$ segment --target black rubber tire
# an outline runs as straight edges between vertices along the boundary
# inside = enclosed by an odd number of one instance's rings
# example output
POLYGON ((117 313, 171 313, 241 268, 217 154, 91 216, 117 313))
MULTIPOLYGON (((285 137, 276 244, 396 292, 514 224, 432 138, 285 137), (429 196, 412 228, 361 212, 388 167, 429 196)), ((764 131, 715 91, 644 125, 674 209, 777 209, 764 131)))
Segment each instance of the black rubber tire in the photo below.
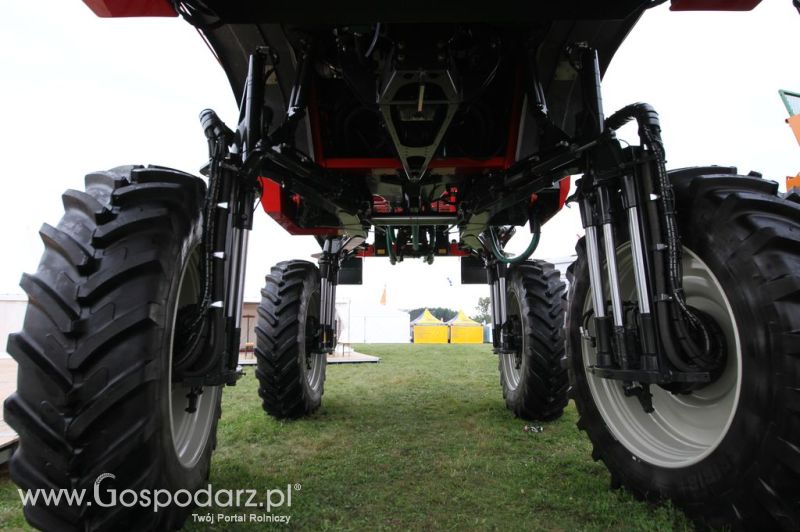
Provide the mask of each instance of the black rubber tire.
MULTIPOLYGON (((200 240, 200 214, 206 186, 200 179, 169 169, 128 166, 86 176, 86 192, 70 190, 63 195, 65 214, 56 228, 46 224, 39 230, 46 249, 36 274, 22 276, 21 286, 30 297, 22 331, 9 336, 8 350, 18 363, 18 390, 5 401, 5 418, 19 434, 19 447, 11 459, 10 470, 13 481, 22 488, 85 488, 89 501, 95 479, 102 473, 111 473, 117 478, 103 481, 102 488, 129 489, 198 489, 207 478, 220 407, 217 400, 212 429, 193 468, 180 465, 173 442, 168 400, 171 387, 168 376, 177 291, 185 263, 200 240)), ((46 530, 161 529, 181 527, 190 508, 168 507, 155 513, 151 507, 84 506, 26 506, 23 513, 32 525, 46 530)))
POLYGON ((317 266, 307 261, 296 260, 278 263, 266 277, 266 284, 261 292, 262 298, 258 311, 256 352, 257 364, 256 375, 259 381, 259 392, 264 410, 270 415, 279 419, 296 419, 314 412, 320 407, 324 389, 325 373, 327 361, 325 355, 316 355, 321 366, 321 378, 316 386, 312 386, 307 377, 309 369, 307 362, 312 331, 316 327, 308 320, 319 319, 320 275, 317 266))
POLYGON ((578 427, 586 432, 594 445, 593 458, 604 462, 611 474, 612 486, 623 486, 638 497, 650 500, 670 499, 700 525, 761 530, 800 530, 800 205, 778 197, 775 182, 737 175, 734 168, 709 167, 682 170, 670 174, 675 187, 683 245, 698 255, 714 273, 730 302, 741 337, 741 386, 739 399, 730 427, 714 450, 700 461, 684 467, 664 468, 641 460, 614 438, 593 400, 582 361, 580 329, 582 312, 589 285, 584 243, 578 243, 578 259, 567 272, 570 282, 567 345, 571 366, 572 393, 580 415, 578 427))
POLYGON ((523 339, 523 347, 519 363, 519 382, 515 387, 508 377, 503 365, 511 361, 499 354, 500 381, 507 408, 522 419, 549 421, 561 416, 568 400, 568 375, 561 362, 564 355, 564 342, 562 332, 564 313, 562 306, 565 284, 552 264, 539 260, 533 260, 509 267, 507 274, 507 296, 508 314, 518 316, 520 329, 523 339))

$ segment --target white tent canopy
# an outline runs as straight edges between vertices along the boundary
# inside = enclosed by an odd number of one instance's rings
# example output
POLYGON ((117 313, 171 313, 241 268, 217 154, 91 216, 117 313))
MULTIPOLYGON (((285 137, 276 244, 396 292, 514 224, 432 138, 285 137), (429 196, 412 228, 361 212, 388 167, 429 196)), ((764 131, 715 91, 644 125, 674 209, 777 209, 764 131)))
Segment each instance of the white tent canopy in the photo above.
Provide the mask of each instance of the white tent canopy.
POLYGON ((376 304, 351 302, 346 300, 336 302, 337 318, 339 322, 339 343, 408 343, 410 318, 407 312, 376 304))

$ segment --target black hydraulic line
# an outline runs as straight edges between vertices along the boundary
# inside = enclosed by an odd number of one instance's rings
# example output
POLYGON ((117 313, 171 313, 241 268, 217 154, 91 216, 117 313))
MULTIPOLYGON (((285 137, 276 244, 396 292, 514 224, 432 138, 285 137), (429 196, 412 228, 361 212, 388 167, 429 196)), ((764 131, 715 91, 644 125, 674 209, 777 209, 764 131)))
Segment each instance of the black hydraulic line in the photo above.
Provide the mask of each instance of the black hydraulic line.
POLYGON ((229 371, 229 361, 219 356, 226 348, 226 328, 224 310, 212 303, 224 300, 226 284, 225 267, 214 257, 214 253, 224 251, 229 232, 225 229, 229 210, 220 208, 222 198, 231 198, 233 182, 230 175, 222 176, 226 172, 221 163, 234 139, 234 135, 212 110, 206 109, 200 113, 200 120, 209 145, 210 160, 207 173, 209 181, 204 207, 203 247, 204 255, 200 265, 203 282, 201 297, 190 323, 182 324, 181 329, 187 336, 182 343, 180 352, 174 354, 173 377, 196 388, 208 383, 207 376, 222 377, 222 382, 216 380, 210 384, 235 383, 235 375, 229 371))
POLYGON ((202 268, 204 283, 200 307, 205 310, 210 303, 210 289, 212 282, 213 258, 212 254, 213 246, 213 239, 216 233, 216 218, 215 212, 220 196, 220 161, 226 152, 229 145, 233 140, 234 134, 211 109, 205 109, 200 114, 201 125, 208 142, 210 159, 208 191, 204 207, 204 231, 203 236, 205 251, 205 255, 202 268))
MULTIPOLYGON (((703 323, 687 305, 682 286, 682 249, 677 222, 673 189, 666 168, 664 151, 658 114, 653 107, 645 103, 634 103, 619 110, 606 120, 606 127, 610 130, 618 129, 634 118, 639 126, 639 134, 643 144, 651 150, 655 159, 657 194, 665 226, 660 227, 660 216, 650 216, 654 228, 659 232, 653 231, 657 243, 664 236, 666 248, 666 272, 661 271, 665 261, 654 261, 656 289, 659 298, 656 303, 665 311, 659 312, 657 316, 663 342, 667 344, 672 343, 673 334, 677 332, 679 343, 693 362, 708 360, 714 344, 711 335, 703 323), (686 324, 702 336, 702 348, 696 344, 686 329, 686 324), (679 312, 678 316, 673 312, 676 305, 679 312)), ((691 371, 697 369, 682 361, 674 347, 670 348, 665 345, 665 350, 672 363, 683 371, 691 371)))
MULTIPOLYGON (((649 239, 657 259, 652 261, 655 314, 655 319, 664 353, 675 368, 686 372, 695 370, 680 357, 680 348, 675 342, 671 321, 672 309, 671 301, 667 295, 668 291, 665 268, 665 262, 659 255, 665 251, 660 243, 663 238, 663 233, 657 206, 652 202, 645 202, 643 206, 646 211, 645 216, 649 222, 650 235, 649 239)), ((649 173, 649 166, 645 165, 641 168, 645 174, 641 175, 643 184, 652 183, 649 173)))
POLYGON ((371 56, 377 43, 380 33, 381 27, 381 23, 377 22, 374 30, 373 37, 367 50, 364 57, 368 58, 371 56))
MULTIPOLYGON (((233 140, 233 133, 211 109, 205 109, 200 114, 200 121, 208 142, 210 160, 208 170, 209 182, 203 210, 203 258, 199 264, 202 283, 200 299, 192 315, 188 317, 186 322, 181 324, 181 329, 187 336, 181 343, 181 351, 174 354, 176 374, 192 365, 196 357, 201 340, 211 333, 206 319, 214 296, 212 291, 218 280, 217 270, 222 270, 214 266, 213 252, 216 248, 218 215, 217 206, 221 194, 220 161, 227 151, 229 145, 233 140)), ((215 326, 219 328, 222 324, 216 322, 215 326)))

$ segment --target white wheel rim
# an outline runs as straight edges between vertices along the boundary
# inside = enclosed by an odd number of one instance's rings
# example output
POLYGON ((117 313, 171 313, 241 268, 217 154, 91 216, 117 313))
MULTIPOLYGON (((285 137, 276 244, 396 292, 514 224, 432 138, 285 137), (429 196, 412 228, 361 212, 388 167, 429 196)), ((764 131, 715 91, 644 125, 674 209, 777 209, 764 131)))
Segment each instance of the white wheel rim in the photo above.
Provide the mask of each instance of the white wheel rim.
POLYGON ((199 247, 195 249, 184 267, 179 284, 177 301, 172 318, 169 349, 169 379, 171 392, 168 394, 171 432, 174 448, 179 461, 186 469, 196 465, 205 450, 214 425, 217 408, 222 386, 205 386, 201 394, 197 396, 196 410, 192 413, 186 412, 190 387, 177 383, 172 383, 172 359, 178 310, 181 306, 196 302, 200 289, 199 271, 197 265, 200 258, 199 247))
MULTIPOLYGON (((522 359, 526 353, 527 341, 524 334, 520 334, 521 340, 520 353, 500 353, 500 362, 501 374, 508 390, 512 391, 518 389, 521 379, 521 371, 522 359)), ((507 317, 515 316, 521 320, 522 312, 519 301, 513 291, 508 290, 506 297, 507 305, 507 317)))
POLYGON ((319 386, 322 380, 322 374, 323 364, 322 357, 327 356, 323 353, 311 353, 307 355, 311 367, 306 369, 306 378, 311 388, 316 390, 319 386))
MULTIPOLYGON (((683 468, 701 461, 716 449, 727 433, 737 408, 741 385, 741 344, 732 308, 720 284, 708 266, 691 250, 683 248, 684 288, 688 304, 710 315, 721 328, 727 345, 727 362, 721 376, 710 385, 686 395, 675 395, 655 385, 651 386, 655 413, 645 413, 636 397, 625 397, 620 381, 600 378, 586 371, 587 382, 596 406, 610 431, 636 458, 657 466, 668 468, 683 468)), ((632 259, 629 244, 620 247, 617 253, 623 301, 636 301, 632 259)), ((596 353, 589 340, 582 338, 583 360, 585 367, 596 364, 596 353)), ((591 309, 591 289, 584 302, 584 313, 591 309)))
POLYGON ((319 312, 320 304, 318 295, 314 294, 309 300, 305 310, 304 323, 306 328, 304 341, 302 345, 302 361, 303 365, 302 370, 309 387, 313 390, 317 390, 320 386, 323 380, 323 375, 327 354, 315 352, 316 348, 313 332, 309 327, 311 317, 318 318, 314 322, 314 327, 318 327, 319 312))

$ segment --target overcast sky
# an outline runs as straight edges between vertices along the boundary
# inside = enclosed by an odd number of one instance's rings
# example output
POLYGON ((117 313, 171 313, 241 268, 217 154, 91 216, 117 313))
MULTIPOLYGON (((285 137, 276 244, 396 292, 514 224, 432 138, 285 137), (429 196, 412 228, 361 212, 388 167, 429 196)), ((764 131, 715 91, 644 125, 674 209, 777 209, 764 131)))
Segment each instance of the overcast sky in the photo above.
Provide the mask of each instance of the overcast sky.
MULTIPOLYGON (((4 193, 0 194, 2 261, 0 265, 0 293, 21 293, 17 285, 22 271, 34 271, 42 248, 37 232, 42 222, 56 224, 62 212, 60 194, 67 188, 82 188, 85 173, 124 164, 160 164, 195 173, 206 161, 206 145, 196 116, 204 108, 213 107, 226 122, 235 125, 237 110, 226 77, 192 27, 180 19, 98 19, 78 0, 5 1, 0 26, 0 147, 4 193)), ((671 13, 664 5, 647 13, 623 45, 604 80, 604 102, 607 114, 633 101, 648 101, 660 112, 670 168, 711 163, 737 166, 744 173, 754 169, 779 182, 800 171, 800 150, 784 120, 787 114, 777 94, 778 89, 800 90, 800 70, 796 54, 800 17, 789 0, 766 0, 751 13, 671 13)), ((438 259, 433 267, 411 259, 393 268, 383 259, 367 260, 363 287, 340 287, 339 298, 376 303, 386 284, 389 305, 400 308, 443 305, 472 311, 478 297, 488 293, 485 287, 460 287, 458 261, 438 259)), ((306 258, 318 249, 311 237, 291 237, 261 212, 251 236, 246 295, 255 299, 270 266, 281 259, 306 258)), ((581 231, 576 208, 565 210, 544 227, 538 258, 569 256, 581 231)), ((513 246, 524 247, 527 233, 521 230, 513 246)), ((629 127, 623 136, 633 143, 636 129, 629 127)))

